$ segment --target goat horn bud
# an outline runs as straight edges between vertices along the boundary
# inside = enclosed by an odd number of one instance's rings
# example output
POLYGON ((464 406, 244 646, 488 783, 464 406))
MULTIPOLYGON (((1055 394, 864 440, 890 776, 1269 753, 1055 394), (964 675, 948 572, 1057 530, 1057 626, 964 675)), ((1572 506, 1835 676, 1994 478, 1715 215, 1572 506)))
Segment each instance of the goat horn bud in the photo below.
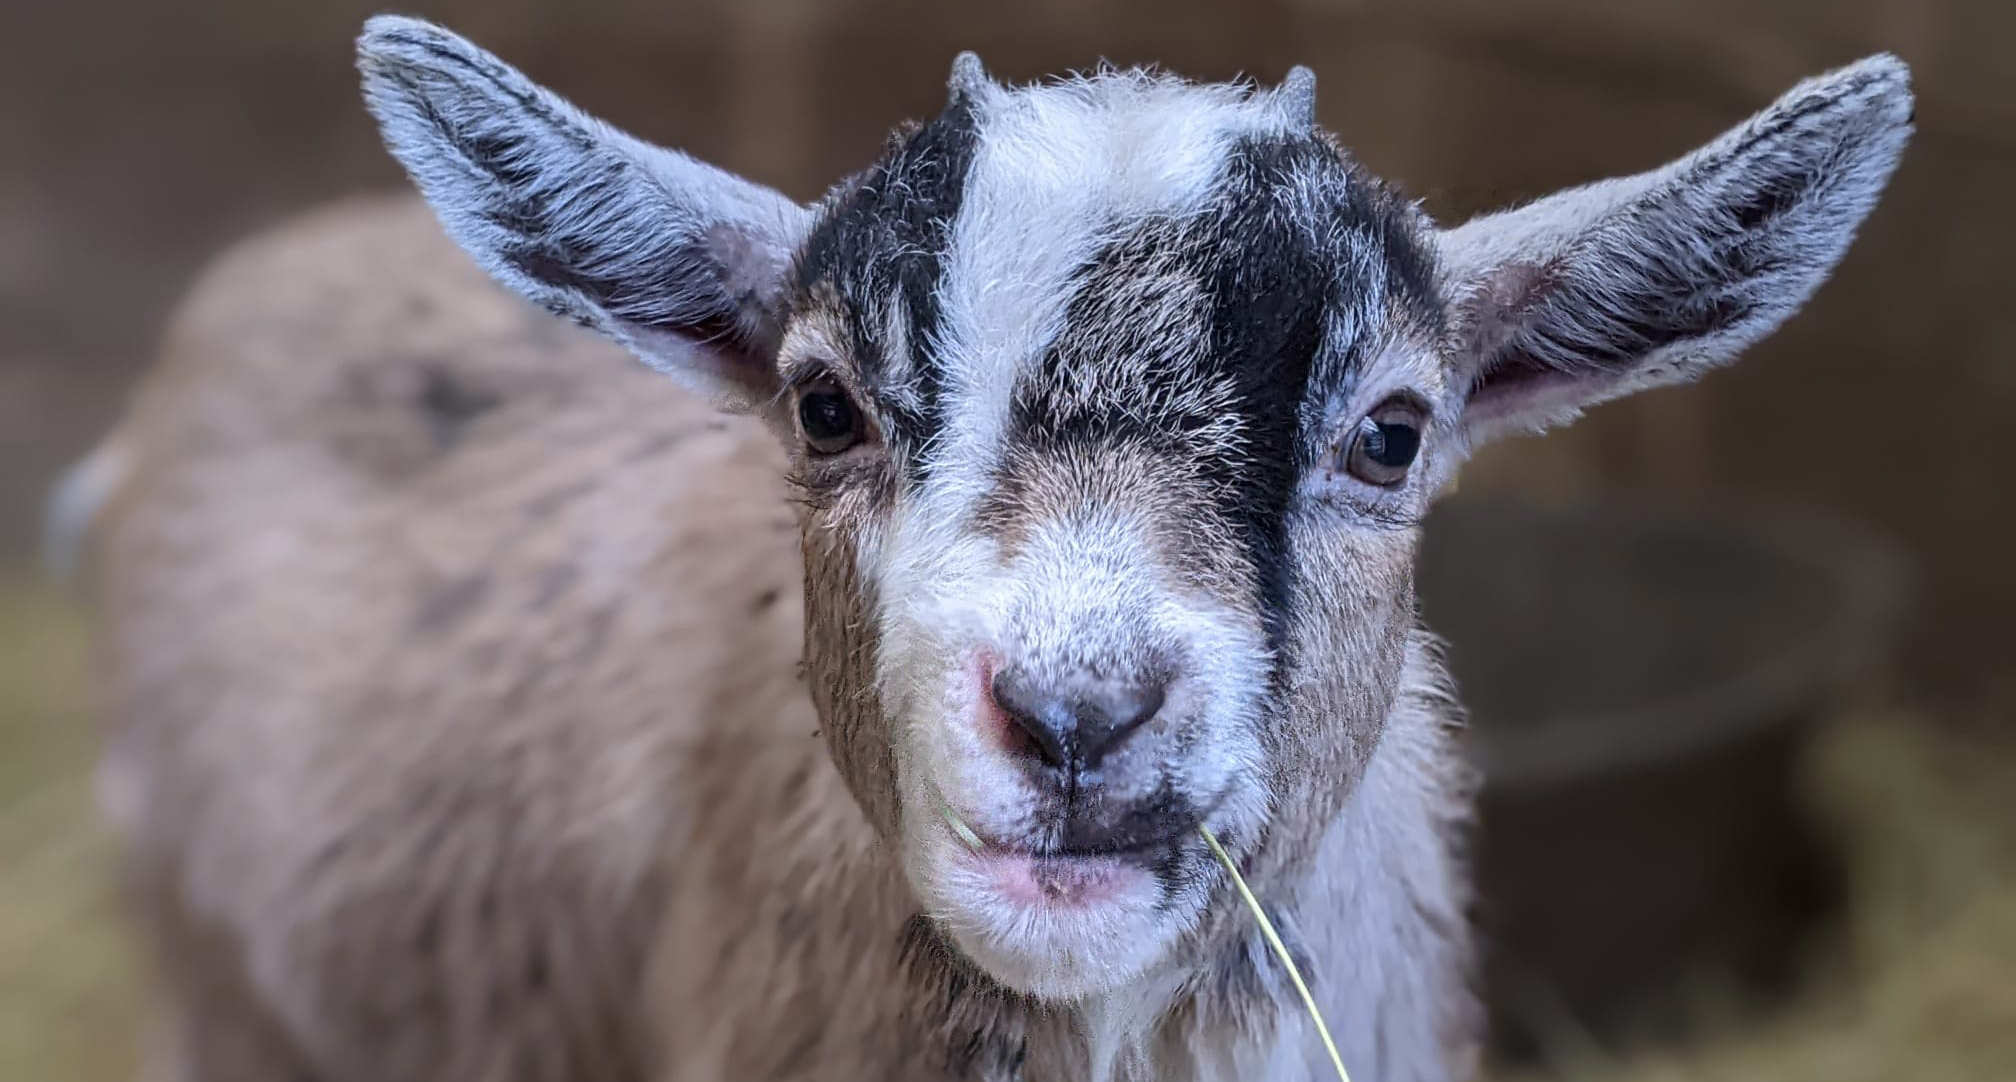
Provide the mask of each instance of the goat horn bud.
POLYGON ((992 83, 980 59, 974 51, 961 51, 954 59, 948 81, 948 85, 954 102, 964 98, 978 97, 992 83))
POLYGON ((1275 93, 1283 113, 1293 122, 1309 127, 1314 127, 1316 123, 1316 77, 1312 69, 1303 65, 1296 65, 1290 69, 1275 93))

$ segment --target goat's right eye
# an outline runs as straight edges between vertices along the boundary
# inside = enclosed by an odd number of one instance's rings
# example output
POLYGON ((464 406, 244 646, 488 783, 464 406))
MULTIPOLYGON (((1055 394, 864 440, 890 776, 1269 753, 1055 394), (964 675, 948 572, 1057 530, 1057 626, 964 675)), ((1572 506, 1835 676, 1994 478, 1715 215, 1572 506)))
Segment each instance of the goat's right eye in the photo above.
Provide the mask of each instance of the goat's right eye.
POLYGON ((805 385, 799 394, 797 414, 800 428, 807 445, 816 455, 831 455, 841 453, 858 443, 862 437, 863 422, 857 409, 844 390, 832 378, 820 378, 805 385))

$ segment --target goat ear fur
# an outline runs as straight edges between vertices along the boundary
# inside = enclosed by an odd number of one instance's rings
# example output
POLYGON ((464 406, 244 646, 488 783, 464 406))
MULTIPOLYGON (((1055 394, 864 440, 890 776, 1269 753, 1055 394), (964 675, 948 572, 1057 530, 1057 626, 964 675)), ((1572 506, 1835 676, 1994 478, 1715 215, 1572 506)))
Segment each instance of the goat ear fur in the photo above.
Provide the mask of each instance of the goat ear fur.
POLYGON ((792 256, 810 226, 811 212, 785 196, 679 153, 649 145, 593 119, 485 51, 443 28, 412 18, 380 16, 367 21, 356 50, 366 101, 392 154, 401 162, 452 237, 501 283, 549 309, 626 344, 641 359, 729 408, 753 408, 772 398, 776 389, 774 362, 792 256))
POLYGON ((1728 361, 1788 318, 1831 272, 1890 178, 1912 130, 1913 104, 1908 68, 1894 56, 1880 55, 1798 85, 1773 105, 1696 152, 1653 172, 1582 186, 1442 232, 1438 241, 1453 311, 1458 387, 1468 387, 1463 423, 1472 442, 1573 419, 1587 405, 1653 386, 1687 380, 1728 361))

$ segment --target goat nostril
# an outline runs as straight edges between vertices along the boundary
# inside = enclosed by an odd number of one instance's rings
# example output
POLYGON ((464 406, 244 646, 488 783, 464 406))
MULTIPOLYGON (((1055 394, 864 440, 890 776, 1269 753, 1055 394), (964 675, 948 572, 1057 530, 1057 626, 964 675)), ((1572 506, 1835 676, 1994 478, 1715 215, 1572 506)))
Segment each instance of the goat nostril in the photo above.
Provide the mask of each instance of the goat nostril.
POLYGON ((1068 681, 1059 686, 1038 685, 1018 670, 996 673, 989 687, 994 703, 1027 739, 1035 756, 1054 768, 1077 770, 1098 766, 1103 756, 1158 713, 1166 701, 1166 684, 1159 680, 1138 684, 1109 682, 1102 680, 1068 681))
POLYGON ((1088 765, 1096 765, 1104 755, 1157 714, 1165 703, 1167 685, 1157 682, 1119 689, 1094 706, 1081 721, 1083 753, 1088 765))
POLYGON ((996 672, 991 682, 990 691, 994 703, 1027 738, 1037 755, 1052 766, 1065 767, 1070 763, 1076 719, 1058 698, 1040 693, 1019 671, 996 672))

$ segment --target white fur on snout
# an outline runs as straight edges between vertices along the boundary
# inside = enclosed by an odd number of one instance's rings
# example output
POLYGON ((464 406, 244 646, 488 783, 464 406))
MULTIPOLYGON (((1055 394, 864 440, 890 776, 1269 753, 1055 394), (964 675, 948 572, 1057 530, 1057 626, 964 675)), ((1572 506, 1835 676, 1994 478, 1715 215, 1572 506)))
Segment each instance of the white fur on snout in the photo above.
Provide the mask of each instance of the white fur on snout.
MULTIPOLYGON (((992 704, 985 675, 1008 665, 1055 672, 1157 659, 1172 666, 1174 678, 1162 711, 1108 754, 1100 769, 1101 802, 1118 809, 1171 791, 1209 815, 1215 831, 1250 835, 1269 808, 1255 711, 1268 663, 1263 640, 1251 621, 1200 598, 1177 594, 1138 525, 1116 513, 1039 524, 1009 560, 991 538, 948 528, 942 518, 900 510, 878 546, 879 691, 891 718, 903 810, 902 845, 905 870, 927 909, 971 957, 1009 986, 1057 1000, 1093 994, 1138 977, 1165 956, 1202 910, 1203 893, 1167 898, 1156 876, 1130 860, 1072 862, 1065 872, 1028 856, 1025 850, 1055 845, 1062 823, 1004 736, 1004 724, 992 704), (946 808, 987 844, 976 853, 945 818, 946 808)), ((1178 843, 1201 861, 1200 843, 1186 836, 1178 843)))

